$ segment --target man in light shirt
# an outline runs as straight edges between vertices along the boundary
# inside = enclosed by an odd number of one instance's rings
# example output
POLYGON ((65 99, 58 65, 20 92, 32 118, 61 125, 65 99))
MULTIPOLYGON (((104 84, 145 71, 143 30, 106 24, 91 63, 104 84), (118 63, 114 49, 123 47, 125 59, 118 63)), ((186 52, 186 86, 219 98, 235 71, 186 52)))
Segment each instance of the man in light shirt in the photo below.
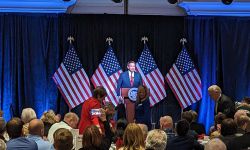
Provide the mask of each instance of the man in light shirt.
POLYGON ((42 121, 38 119, 34 119, 30 121, 29 126, 29 132, 28 139, 30 139, 36 142, 37 146, 38 146, 38 150, 54 150, 53 144, 47 141, 44 141, 42 138, 44 134, 44 125, 42 121))
POLYGON ((48 133, 48 140, 52 143, 54 143, 53 135, 56 130, 60 128, 64 128, 69 130, 74 129, 78 128, 77 127, 77 123, 78 125, 79 117, 74 113, 70 112, 66 114, 65 113, 64 120, 58 123, 53 124, 50 129, 48 133))

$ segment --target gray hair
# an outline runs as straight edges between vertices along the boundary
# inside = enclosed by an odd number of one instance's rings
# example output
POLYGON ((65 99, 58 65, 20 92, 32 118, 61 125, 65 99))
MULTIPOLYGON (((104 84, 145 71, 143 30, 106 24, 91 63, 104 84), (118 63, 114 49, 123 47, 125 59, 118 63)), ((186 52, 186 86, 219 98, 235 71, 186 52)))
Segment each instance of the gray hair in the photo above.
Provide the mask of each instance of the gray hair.
POLYGON ((6 150, 7 146, 6 148, 6 144, 1 138, 0 140, 0 149, 2 150, 6 150))
POLYGON ((205 146, 205 149, 203 150, 216 150, 214 149, 219 150, 227 150, 227 148, 225 144, 218 138, 214 138, 209 141, 208 142, 205 146))
POLYGON ((146 139, 146 149, 162 150, 165 150, 167 143, 167 137, 166 133, 162 130, 158 129, 154 129, 154 130, 149 131, 146 139))
POLYGON ((64 121, 68 119, 74 119, 78 121, 79 121, 79 117, 77 116, 78 115, 72 112, 67 112, 69 113, 66 113, 64 117, 64 121))
POLYGON ((21 119, 24 123, 28 123, 33 119, 37 119, 37 117, 35 111, 31 108, 25 108, 24 110, 23 108, 21 115, 21 119))

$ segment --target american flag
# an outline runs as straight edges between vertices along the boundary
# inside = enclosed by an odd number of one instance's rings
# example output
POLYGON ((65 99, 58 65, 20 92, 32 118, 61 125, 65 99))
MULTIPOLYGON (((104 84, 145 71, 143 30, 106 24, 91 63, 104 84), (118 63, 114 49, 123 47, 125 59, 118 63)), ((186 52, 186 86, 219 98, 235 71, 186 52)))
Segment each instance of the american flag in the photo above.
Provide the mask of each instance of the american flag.
POLYGON ((151 54, 151 53, 146 44, 145 44, 141 55, 139 58, 137 63, 136 64, 136 70, 141 74, 144 85, 146 85, 150 90, 150 96, 149 98, 151 106, 155 105, 157 103, 166 97, 166 93, 164 81, 164 77, 163 76, 159 70, 156 64, 154 59, 151 54))
POLYGON ((70 108, 71 109, 75 107, 83 102, 87 99, 92 96, 92 94, 90 88, 90 84, 89 79, 85 71, 84 70, 82 65, 80 61, 72 44, 70 44, 69 49, 63 61, 60 66, 55 73, 54 72, 53 78, 56 84, 64 98, 66 102, 70 108))
POLYGON ((201 80, 199 75, 186 49, 184 47, 178 56, 176 61, 173 65, 169 72, 168 72, 166 76, 166 80, 176 97, 179 102, 180 106, 183 108, 185 108, 200 100, 202 98, 201 85, 201 80))
POLYGON ((116 57, 111 46, 109 46, 107 51, 104 56, 104 57, 98 67, 95 71, 91 79, 92 82, 95 87, 98 86, 102 86, 106 89, 107 93, 107 96, 105 100, 111 102, 116 106, 117 106, 119 98, 118 97, 116 91, 117 81, 119 77, 122 72, 122 70, 116 57))

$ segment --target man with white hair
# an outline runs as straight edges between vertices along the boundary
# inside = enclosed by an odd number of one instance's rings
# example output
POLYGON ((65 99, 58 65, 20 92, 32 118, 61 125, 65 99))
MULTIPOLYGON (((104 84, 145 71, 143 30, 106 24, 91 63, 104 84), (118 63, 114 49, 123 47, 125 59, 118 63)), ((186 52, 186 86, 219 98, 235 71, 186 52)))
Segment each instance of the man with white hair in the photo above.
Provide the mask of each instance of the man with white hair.
POLYGON ((65 113, 64 120, 58 123, 53 124, 50 129, 48 133, 48 140, 52 143, 54 142, 53 135, 56 130, 60 128, 64 128, 69 130, 74 129, 78 128, 77 127, 77 123, 78 125, 79 117, 74 113, 70 112, 66 114, 65 113))
POLYGON ((209 141, 208 142, 205 146, 205 149, 203 150, 227 150, 227 148, 225 144, 218 138, 213 138, 215 139, 212 139, 209 141))
POLYGON ((215 109, 215 115, 219 113, 220 112, 224 114, 228 117, 233 118, 235 111, 235 104, 233 100, 229 97, 223 94, 222 93, 221 89, 220 87, 216 85, 213 85, 208 88, 208 92, 211 98, 216 102, 215 109))
POLYGON ((175 136, 173 124, 173 120, 171 116, 164 116, 160 118, 160 129, 164 130, 166 132, 168 139, 169 139, 175 136))
POLYGON ((160 150, 165 150, 167 142, 167 137, 166 133, 162 130, 158 129, 154 129, 154 130, 149 131, 147 136, 146 141, 145 149, 160 150))

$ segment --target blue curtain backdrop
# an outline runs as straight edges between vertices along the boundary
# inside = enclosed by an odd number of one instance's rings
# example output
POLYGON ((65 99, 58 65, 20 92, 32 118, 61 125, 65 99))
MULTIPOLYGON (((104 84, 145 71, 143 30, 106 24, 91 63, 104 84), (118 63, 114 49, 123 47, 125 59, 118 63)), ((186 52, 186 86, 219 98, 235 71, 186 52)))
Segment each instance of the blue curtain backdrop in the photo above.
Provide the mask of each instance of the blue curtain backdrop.
MULTIPOLYGON (((72 35, 75 39, 74 45, 85 70, 89 77, 91 77, 107 49, 105 39, 110 36, 114 39, 112 46, 120 64, 126 71, 126 65, 129 60, 137 60, 143 49, 143 44, 141 40, 142 35, 149 38, 148 45, 157 64, 164 76, 175 60, 181 48, 179 40, 183 35, 183 17, 149 16, 106 15, 77 15, 55 14, 7 14, 5 13, 0 15, 0 85, 0 93, 1 109, 5 112, 4 116, 8 121, 11 116, 11 110, 13 110, 13 115, 20 116, 22 108, 29 107, 33 107, 40 117, 42 112, 48 109, 52 109, 59 113, 63 114, 70 111, 59 93, 52 79, 52 75, 56 70, 61 62, 65 53, 68 49, 67 36, 72 35)), ((152 109, 152 121, 158 124, 159 117, 167 114, 172 116, 176 122, 179 119, 181 110, 179 104, 167 86, 168 97, 161 102, 155 105, 152 109)), ((79 113, 81 109, 81 105, 71 111, 79 113)))
MULTIPOLYGON (((223 93, 237 100, 241 100, 245 96, 250 96, 250 72, 249 45, 250 33, 248 29, 250 25, 250 18, 230 17, 177 17, 155 16, 135 16, 113 15, 76 15, 54 14, 0 14, 0 102, 1 108, 4 112, 4 117, 8 120, 12 115, 19 116, 23 108, 28 107, 34 108, 39 117, 46 109, 52 109, 59 113, 63 114, 68 111, 68 108, 58 91, 51 77, 58 67, 62 60, 64 55, 68 48, 67 38, 70 34, 76 38, 74 45, 82 63, 89 77, 93 74, 103 56, 106 51, 106 45, 105 40, 109 35, 114 39, 113 48, 123 69, 126 70, 126 62, 132 59, 137 60, 143 48, 143 43, 139 40, 143 36, 149 37, 148 45, 162 74, 165 76, 168 71, 176 59, 181 49, 180 38, 186 35, 188 41, 187 48, 197 67, 201 76, 203 99, 191 107, 199 112, 199 121, 205 124, 207 130, 213 123, 214 102, 208 97, 207 88, 212 84, 217 84, 222 87, 223 93)), ((176 122, 180 117, 181 109, 176 99, 167 84, 166 86, 168 97, 152 108, 153 118, 153 122, 158 123, 159 117, 165 115, 171 115, 176 122)), ((72 111, 80 112, 80 106, 72 111)))
POLYGON ((8 120, 12 115, 19 116, 23 108, 28 107, 33 107, 40 116, 44 111, 50 108, 58 111, 58 105, 61 104, 57 102, 58 96, 57 88, 55 87, 51 77, 58 66, 59 62, 58 34, 58 15, 43 15, 35 14, 37 15, 28 14, 30 15, 16 14, 18 15, 10 14, 0 14, 0 88, 0 100, 1 108, 4 112, 4 117, 8 120))
POLYGON ((185 21, 186 33, 189 43, 189 50, 193 52, 196 63, 200 69, 200 73, 202 82, 202 87, 203 97, 201 101, 192 107, 199 111, 199 122, 205 123, 208 132, 209 127, 213 124, 214 116, 214 101, 209 98, 207 91, 208 87, 213 84, 217 84, 222 88, 222 92, 227 95, 231 97, 236 101, 241 101, 242 98, 250 95, 250 86, 249 82, 250 78, 250 58, 249 60, 250 42, 249 44, 250 36, 249 26, 250 24, 250 18, 238 17, 203 17, 191 16, 187 17, 185 21))

